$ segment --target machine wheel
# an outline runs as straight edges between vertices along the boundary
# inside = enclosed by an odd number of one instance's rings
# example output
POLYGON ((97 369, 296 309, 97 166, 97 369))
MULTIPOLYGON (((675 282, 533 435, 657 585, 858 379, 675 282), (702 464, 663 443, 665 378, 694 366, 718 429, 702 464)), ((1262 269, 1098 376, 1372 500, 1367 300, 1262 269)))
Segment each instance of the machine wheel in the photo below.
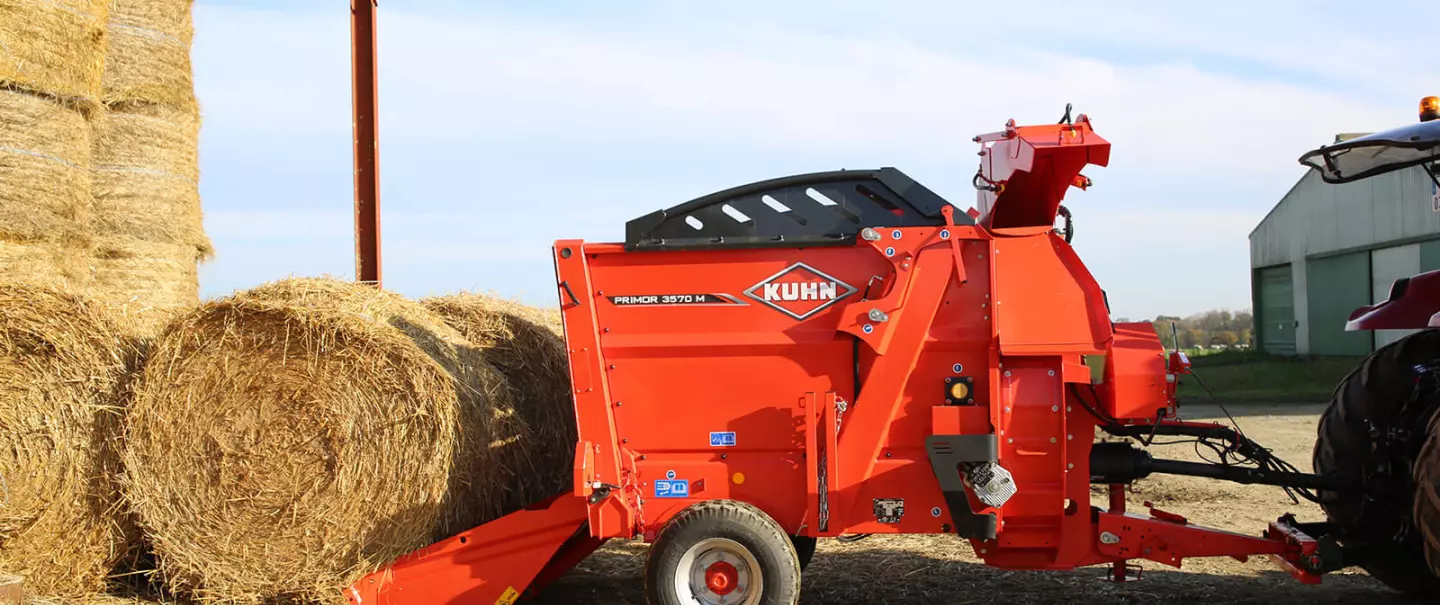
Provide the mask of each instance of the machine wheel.
POLYGON ((808 566, 813 557, 817 547, 817 538, 804 536, 791 536, 791 540, 798 558, 800 568, 803 572, 808 566))
POLYGON ((696 504, 678 513, 661 532, 651 547, 646 564, 646 595, 650 605, 794 605, 798 602, 801 572, 799 559, 791 539, 773 519, 757 508, 745 503, 727 500, 713 500, 696 504))
POLYGON ((1423 330, 1377 350, 1336 387, 1329 407, 1322 417, 1312 463, 1317 473, 1371 484, 1378 480, 1370 470, 1383 466, 1395 466, 1388 497, 1377 497, 1355 492, 1320 492, 1321 505, 1330 521, 1340 527, 1342 543, 1369 542, 1372 555, 1363 568, 1373 577, 1395 590, 1416 596, 1440 595, 1440 566, 1440 540, 1421 540, 1415 528, 1440 539, 1440 498, 1434 497, 1440 488, 1440 451, 1430 423, 1430 408, 1422 402, 1407 406, 1416 386, 1415 365, 1433 363, 1440 355, 1440 330, 1423 330), (1393 448, 1386 455, 1376 451, 1371 436, 1372 421, 1410 432, 1414 437, 1406 446, 1393 448), (1425 442, 1423 458, 1419 448, 1425 442))

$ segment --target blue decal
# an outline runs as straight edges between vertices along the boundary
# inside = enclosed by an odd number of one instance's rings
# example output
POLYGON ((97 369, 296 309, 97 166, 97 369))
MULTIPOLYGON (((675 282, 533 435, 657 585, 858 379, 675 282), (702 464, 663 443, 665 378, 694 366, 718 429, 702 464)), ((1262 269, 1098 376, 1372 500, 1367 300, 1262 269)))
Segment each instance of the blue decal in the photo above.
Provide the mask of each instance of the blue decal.
POLYGON ((736 433, 732 431, 730 432, 710 432, 710 447, 734 447, 736 444, 736 433))
POLYGON ((668 470, 666 473, 666 478, 672 480, 676 478, 676 472, 673 470, 668 470))
POLYGON ((655 483, 655 498, 689 498, 689 483, 685 480, 657 480, 655 483))

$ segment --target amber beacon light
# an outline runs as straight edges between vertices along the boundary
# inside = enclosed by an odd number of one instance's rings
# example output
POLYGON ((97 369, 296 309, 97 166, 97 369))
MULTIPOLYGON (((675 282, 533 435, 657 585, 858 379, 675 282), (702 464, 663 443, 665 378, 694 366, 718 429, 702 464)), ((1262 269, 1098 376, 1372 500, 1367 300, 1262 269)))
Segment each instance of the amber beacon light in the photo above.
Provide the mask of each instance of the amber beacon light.
POLYGON ((1440 96, 1426 96, 1420 102, 1419 108, 1420 122, 1426 122, 1440 118, 1440 96))

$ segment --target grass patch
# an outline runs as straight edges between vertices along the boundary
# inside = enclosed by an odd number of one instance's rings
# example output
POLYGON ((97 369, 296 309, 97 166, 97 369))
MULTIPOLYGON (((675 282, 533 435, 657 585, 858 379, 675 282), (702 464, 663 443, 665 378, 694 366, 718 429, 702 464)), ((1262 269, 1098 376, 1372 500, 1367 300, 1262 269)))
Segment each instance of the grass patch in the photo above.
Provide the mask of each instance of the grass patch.
MULTIPOLYGON (((1193 370, 1214 392, 1217 399, 1225 403, 1274 403, 1311 402, 1316 403, 1328 401, 1336 385, 1356 367, 1363 358, 1336 357, 1295 358, 1270 356, 1256 351, 1228 351, 1192 357, 1193 370)), ((1178 395, 1182 403, 1204 403, 1210 401, 1210 396, 1193 376, 1182 376, 1178 395)))

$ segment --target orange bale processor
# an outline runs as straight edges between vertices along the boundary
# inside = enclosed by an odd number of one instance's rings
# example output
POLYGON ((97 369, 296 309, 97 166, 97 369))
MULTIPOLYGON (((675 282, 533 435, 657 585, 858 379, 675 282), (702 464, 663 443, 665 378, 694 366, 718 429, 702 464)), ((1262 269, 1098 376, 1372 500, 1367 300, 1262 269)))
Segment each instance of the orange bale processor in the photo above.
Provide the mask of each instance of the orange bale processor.
POLYGON ((1368 489, 1354 480, 1303 473, 1228 426, 1179 420, 1175 387, 1190 365, 1182 353, 1166 353, 1153 326, 1112 322, 1105 293, 1069 244, 1070 213, 1060 205, 1070 187, 1090 187, 1082 168, 1109 163, 1110 147, 1084 115, 1068 118, 1058 124, 1007 127, 975 139, 981 146, 976 208, 967 213, 894 168, 837 171, 780 178, 723 191, 629 221, 620 244, 563 239, 553 244, 557 294, 562 307, 578 433, 572 490, 402 558, 345 590, 351 603, 510 603, 535 593, 611 538, 650 541, 646 592, 652 603, 794 603, 817 538, 885 534, 949 534, 967 540, 986 564, 1009 569, 1064 569, 1105 564, 1114 580, 1131 580, 1133 559, 1177 566, 1190 557, 1270 555, 1299 580, 1314 584, 1328 571, 1363 563, 1367 545, 1344 545, 1332 523, 1301 524, 1288 515, 1246 534, 1207 528, 1154 508, 1129 511, 1123 486, 1157 472, 1274 485, 1310 499, 1368 489), (1192 439, 1223 451, 1221 464, 1153 459, 1142 447, 1159 437, 1192 439), (1091 505, 1092 484, 1109 486, 1108 506, 1091 505), (1096 430, 1133 440, 1096 442, 1096 430))

